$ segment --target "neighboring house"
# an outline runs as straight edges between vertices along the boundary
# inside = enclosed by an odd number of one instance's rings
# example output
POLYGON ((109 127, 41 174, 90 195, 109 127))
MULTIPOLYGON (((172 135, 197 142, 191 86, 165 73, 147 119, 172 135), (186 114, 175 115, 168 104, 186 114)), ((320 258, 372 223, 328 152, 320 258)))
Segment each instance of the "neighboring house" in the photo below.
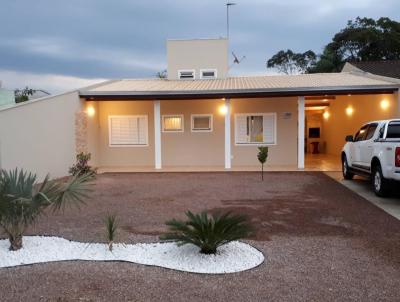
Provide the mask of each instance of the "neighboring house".
POLYGON ((3 168, 23 167, 43 175, 48 171, 54 176, 63 176, 74 162, 76 152, 91 152, 92 164, 102 171, 197 170, 250 170, 259 165, 256 155, 258 146, 270 146, 268 165, 277 169, 284 168, 303 169, 305 165, 305 150, 309 152, 311 143, 320 142, 320 151, 339 157, 345 135, 355 133, 362 124, 370 120, 398 117, 400 111, 399 80, 357 72, 322 74, 229 77, 228 44, 227 39, 206 39, 202 40, 171 40, 167 42, 168 79, 127 79, 113 80, 63 94, 21 104, 9 109, 0 111, 0 162, 3 168))
POLYGON ((342 70, 344 72, 367 72, 373 74, 387 77, 396 78, 400 79, 400 60, 383 60, 381 61, 376 61, 354 62, 347 62, 344 66, 342 70))
POLYGON ((11 105, 15 103, 15 99, 14 92, 10 90, 4 89, 2 88, 2 84, 0 80, 0 106, 11 105))

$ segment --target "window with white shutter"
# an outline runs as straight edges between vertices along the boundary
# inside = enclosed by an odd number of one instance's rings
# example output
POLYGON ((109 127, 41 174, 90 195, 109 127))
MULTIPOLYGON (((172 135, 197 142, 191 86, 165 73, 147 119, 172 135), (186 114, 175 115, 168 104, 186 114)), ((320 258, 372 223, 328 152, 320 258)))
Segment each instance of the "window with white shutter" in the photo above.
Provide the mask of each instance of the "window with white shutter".
POLYGON ((256 114, 239 114, 235 115, 235 145, 272 145, 276 144, 276 113, 258 113, 256 114))
POLYGON ((114 147, 123 146, 148 146, 148 130, 147 115, 136 115, 134 116, 109 116, 109 145, 114 147))

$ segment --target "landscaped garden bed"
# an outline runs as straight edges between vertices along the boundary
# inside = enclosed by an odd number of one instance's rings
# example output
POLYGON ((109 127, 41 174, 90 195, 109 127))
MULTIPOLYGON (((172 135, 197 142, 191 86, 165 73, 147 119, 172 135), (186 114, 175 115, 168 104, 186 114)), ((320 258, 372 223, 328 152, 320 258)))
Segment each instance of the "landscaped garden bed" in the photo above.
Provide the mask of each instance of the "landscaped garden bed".
MULTIPOLYGON (((183 220, 187 210, 197 213, 205 209, 212 213, 224 211, 247 215, 255 229, 253 236, 244 241, 265 254, 265 261, 255 268, 238 273, 209 275, 191 273, 118 261, 61 261, 0 269, 0 290, 5 301, 207 301, 397 301, 400 284, 400 222, 328 177, 321 173, 279 173, 265 172, 263 182, 259 173, 172 173, 110 174, 98 175, 94 185, 91 199, 79 208, 67 207, 64 212, 53 213, 48 211, 26 230, 26 236, 39 235, 54 236, 84 243, 87 248, 100 241, 103 252, 109 254, 105 230, 104 218, 109 213, 115 213, 119 223, 119 232, 113 247, 113 253, 120 244, 157 243, 160 236, 169 230, 165 222, 173 217, 183 220)), ((5 244, 2 249, 8 251, 5 244)))

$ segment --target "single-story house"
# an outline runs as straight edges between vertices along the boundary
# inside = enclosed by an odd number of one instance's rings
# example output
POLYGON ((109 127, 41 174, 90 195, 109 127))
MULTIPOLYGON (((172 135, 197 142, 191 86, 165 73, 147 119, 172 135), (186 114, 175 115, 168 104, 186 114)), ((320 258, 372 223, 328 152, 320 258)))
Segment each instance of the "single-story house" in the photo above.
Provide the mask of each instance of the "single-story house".
POLYGON ((354 133, 364 123, 370 120, 400 117, 400 80, 359 72, 344 72, 340 73, 264 76, 228 76, 228 41, 224 39, 206 39, 202 40, 171 40, 167 42, 168 56, 168 78, 112 80, 67 93, 0 108, 0 167, 8 169, 18 166, 35 172, 42 176, 49 171, 54 176, 66 175, 78 152, 91 152, 92 164, 102 171, 172 171, 227 170, 252 170, 259 167, 256 155, 258 146, 269 146, 268 168, 279 170, 294 170, 307 168, 307 158, 329 156, 339 159, 345 135, 354 133))
POLYGON ((346 62, 342 70, 344 72, 364 72, 382 76, 400 79, 400 60, 380 60, 378 61, 362 61, 346 62))

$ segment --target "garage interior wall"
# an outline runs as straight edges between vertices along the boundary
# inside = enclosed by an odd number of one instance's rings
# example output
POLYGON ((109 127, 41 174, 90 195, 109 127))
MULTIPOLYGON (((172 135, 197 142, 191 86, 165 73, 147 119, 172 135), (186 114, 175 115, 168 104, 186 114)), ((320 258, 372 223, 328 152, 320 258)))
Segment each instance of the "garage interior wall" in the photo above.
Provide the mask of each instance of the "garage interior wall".
POLYGON ((360 95, 351 95, 337 96, 336 99, 331 101, 328 111, 329 113, 329 118, 323 120, 323 126, 322 139, 325 143, 326 149, 326 153, 333 155, 339 155, 344 144, 345 144, 345 135, 354 135, 362 125, 370 121, 397 118, 399 118, 399 108, 398 93, 392 94, 360 95), (346 108, 352 108, 353 112, 351 115, 346 113, 346 108), (386 103, 388 105, 385 109, 382 103, 386 103))

